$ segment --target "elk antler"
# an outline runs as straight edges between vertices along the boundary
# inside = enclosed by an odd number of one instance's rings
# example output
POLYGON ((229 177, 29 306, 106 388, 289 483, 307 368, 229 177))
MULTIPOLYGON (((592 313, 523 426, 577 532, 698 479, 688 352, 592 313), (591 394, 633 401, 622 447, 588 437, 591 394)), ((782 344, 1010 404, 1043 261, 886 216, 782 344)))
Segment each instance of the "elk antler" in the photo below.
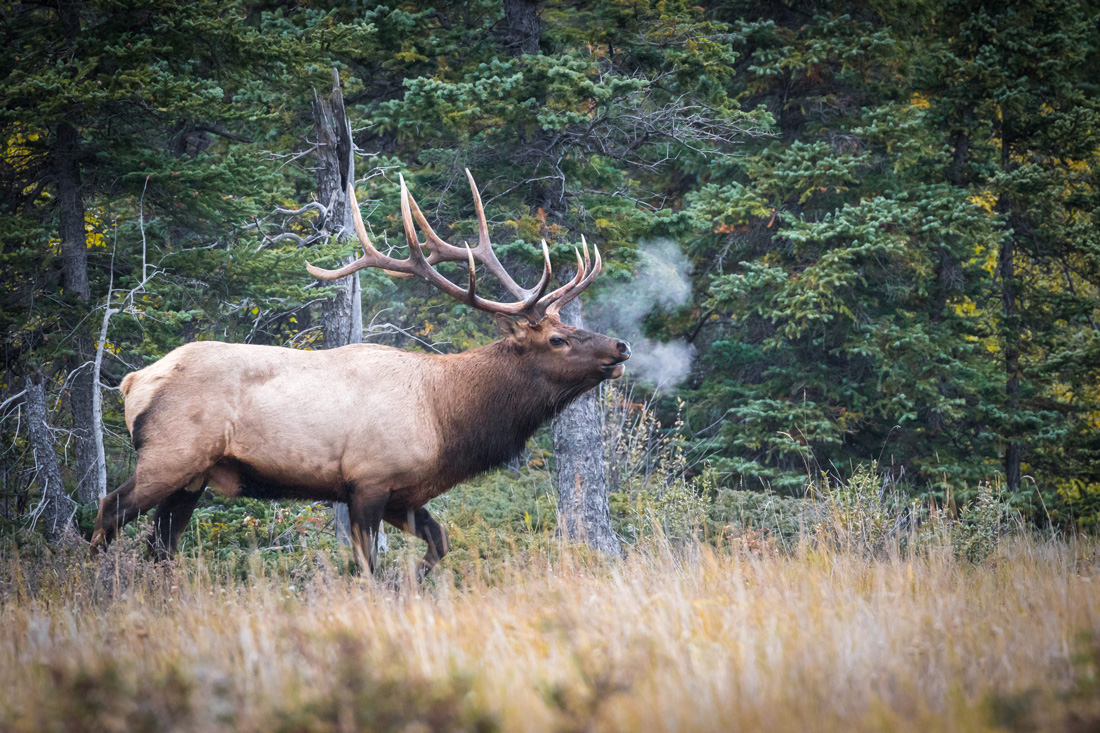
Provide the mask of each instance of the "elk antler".
POLYGON ((325 270, 306 263, 307 270, 316 277, 329 280, 344 277, 365 268, 379 268, 392 275, 401 276, 415 275, 462 302, 484 311, 525 317, 533 324, 550 315, 556 315, 564 305, 582 292, 602 270, 602 260, 596 248, 594 266, 589 257, 587 245, 582 235, 583 257, 577 252, 577 275, 572 281, 549 293, 545 293, 552 273, 546 240, 542 241, 544 264, 542 276, 535 288, 527 289, 519 285, 504 268, 493 251, 480 195, 472 176, 467 169, 477 217, 479 239, 477 247, 457 247, 442 240, 433 230, 409 192, 402 175, 400 176, 402 221, 409 249, 409 258, 402 260, 383 255, 374 248, 367 236, 351 182, 348 188, 349 202, 356 233, 364 249, 364 254, 356 261, 336 270, 325 270), (518 301, 505 303, 485 299, 476 294, 476 277, 475 260, 485 266, 518 301), (467 262, 469 269, 469 284, 464 290, 434 269, 435 264, 451 261, 467 262), (424 233, 427 241, 420 243, 413 224, 414 219, 424 233), (429 256, 424 256, 423 247, 429 249, 429 256))

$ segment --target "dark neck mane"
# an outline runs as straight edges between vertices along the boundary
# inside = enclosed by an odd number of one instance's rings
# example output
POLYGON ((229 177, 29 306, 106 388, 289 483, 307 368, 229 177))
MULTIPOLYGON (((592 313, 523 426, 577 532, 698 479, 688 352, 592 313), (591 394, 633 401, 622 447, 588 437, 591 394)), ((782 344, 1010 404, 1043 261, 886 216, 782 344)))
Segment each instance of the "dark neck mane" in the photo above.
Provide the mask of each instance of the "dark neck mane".
POLYGON ((506 462, 519 453, 537 428, 560 411, 570 401, 564 393, 534 373, 526 359, 507 341, 498 341, 483 347, 440 359, 440 379, 435 385, 434 399, 443 440, 443 451, 439 490, 444 490, 465 479, 506 462))

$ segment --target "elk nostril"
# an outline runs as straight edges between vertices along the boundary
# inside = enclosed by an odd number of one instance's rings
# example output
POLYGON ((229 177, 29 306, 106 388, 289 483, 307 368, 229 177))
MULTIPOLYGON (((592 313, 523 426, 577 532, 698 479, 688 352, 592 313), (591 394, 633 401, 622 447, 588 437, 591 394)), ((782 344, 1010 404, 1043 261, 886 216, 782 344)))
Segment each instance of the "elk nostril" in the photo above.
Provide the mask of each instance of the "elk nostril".
POLYGON ((629 357, 631 352, 629 344, 626 342, 621 340, 616 343, 618 352, 625 357, 629 357))

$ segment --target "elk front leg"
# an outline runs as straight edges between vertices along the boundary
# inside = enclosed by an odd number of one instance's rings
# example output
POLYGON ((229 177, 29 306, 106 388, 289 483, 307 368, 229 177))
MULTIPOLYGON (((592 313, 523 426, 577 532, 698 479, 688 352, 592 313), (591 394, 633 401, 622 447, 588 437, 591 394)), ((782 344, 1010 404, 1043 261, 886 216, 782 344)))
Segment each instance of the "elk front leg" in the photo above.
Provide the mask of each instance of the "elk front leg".
POLYGON ((433 518, 425 507, 414 509, 407 509, 387 506, 384 519, 391 525, 424 540, 427 544, 427 552, 417 568, 417 579, 421 582, 447 552, 449 548, 446 530, 433 518))
POLYGON ((388 496, 373 494, 366 492, 355 492, 350 498, 348 505, 351 524, 352 546, 360 569, 367 568, 373 574, 377 557, 377 540, 388 496))

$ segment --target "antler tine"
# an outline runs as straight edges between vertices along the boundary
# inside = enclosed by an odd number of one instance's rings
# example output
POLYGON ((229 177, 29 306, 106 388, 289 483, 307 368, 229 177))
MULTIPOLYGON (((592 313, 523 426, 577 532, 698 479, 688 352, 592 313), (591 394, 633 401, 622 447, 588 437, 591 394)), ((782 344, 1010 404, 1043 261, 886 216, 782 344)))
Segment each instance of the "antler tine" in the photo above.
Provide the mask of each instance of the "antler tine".
POLYGON ((586 273, 585 263, 576 247, 575 249, 576 261, 576 275, 568 282, 544 296, 541 300, 540 307, 547 308, 557 300, 567 295, 570 290, 578 285, 584 277, 586 273))
POLYGON ((582 266, 580 252, 577 253, 578 265, 578 274, 570 283, 544 298, 543 302, 547 303, 544 311, 549 315, 557 315, 563 306, 581 294, 602 271, 602 259, 597 246, 593 245, 594 255, 594 262, 588 270, 589 261, 587 244, 582 234, 582 245, 584 249, 585 266, 582 266), (557 295, 556 299, 551 300, 551 296, 557 295))
MULTIPOLYGON (((476 278, 475 253, 469 246, 465 246, 465 258, 469 267, 469 276, 468 287, 464 290, 434 269, 430 257, 425 257, 413 224, 415 204, 401 175, 401 203, 402 221, 410 251, 410 258, 403 262, 412 272, 458 300, 480 310, 517 315, 523 314, 527 308, 524 302, 501 303, 484 299, 476 295, 476 278)), ((436 238, 434 242, 429 234, 429 247, 440 243, 454 250, 463 251, 436 238)), ((433 249, 433 256, 439 253, 440 249, 433 249)))
POLYGON ((491 248, 486 217, 485 216, 481 197, 474 179, 470 171, 467 167, 465 171, 471 190, 473 201, 478 222, 479 246, 486 246, 487 249, 491 248))
POLYGON ((543 296, 548 286, 552 272, 549 250, 544 238, 541 243, 544 260, 544 266, 543 273, 538 284, 531 292, 531 294, 524 302, 525 309, 533 307, 543 296))
MULTIPOLYGON (((479 192, 467 169, 475 205, 479 228, 479 243, 473 250, 476 259, 486 266, 514 297, 521 299, 528 298, 530 291, 519 285, 504 268, 495 255, 488 234, 488 230, 479 192)), ((410 203, 412 216, 426 235, 425 245, 432 251, 427 261, 434 266, 440 262, 453 261, 465 262, 467 258, 465 248, 450 244, 437 235, 410 193, 410 203)))
POLYGON ((399 174, 400 192, 400 204, 403 227, 410 253, 410 260, 417 261, 426 261, 411 218, 411 197, 402 174, 399 174))
MULTIPOLYGON (((389 259, 377 251, 371 243, 366 231, 355 195, 353 181, 348 182, 348 201, 351 211, 355 231, 364 251, 364 255, 354 262, 336 270, 328 270, 312 266, 307 260, 306 267, 308 272, 318 278, 327 280, 338 279, 369 267, 383 265, 383 261, 389 259)), ((391 274, 404 275, 400 272, 391 272, 391 274)))
POLYGON ((412 200, 403 176, 399 174, 401 189, 401 203, 402 221, 410 251, 410 258, 418 274, 433 285, 459 300, 477 308, 487 307, 489 303, 477 297, 475 291, 475 282, 476 274, 472 266, 472 257, 468 258, 471 265, 468 287, 465 291, 435 270, 424 254, 413 224, 411 210, 412 200))
MULTIPOLYGON (((531 300, 533 293, 543 290, 544 284, 541 279, 534 289, 524 288, 515 281, 496 257, 488 231, 488 227, 479 190, 470 171, 466 169, 478 223, 478 244, 473 250, 475 258, 491 272, 514 297, 533 304, 538 301, 537 297, 531 300)), ((423 214, 411 193, 409 197, 411 212, 418 226, 424 231, 426 238, 425 244, 431 251, 427 261, 433 266, 441 262, 450 261, 467 261, 467 256, 464 248, 450 244, 438 236, 423 214)), ((542 277, 548 282, 550 275, 545 264, 542 277)))
POLYGON ((467 244, 466 249, 468 257, 469 277, 467 295, 467 302, 473 307, 476 303, 477 297, 475 292, 476 282, 475 260, 473 252, 467 244))
MULTIPOLYGON (((446 261, 466 261, 467 256, 464 248, 451 245, 438 236, 422 213, 411 192, 407 192, 412 215, 416 222, 424 232, 426 236, 426 244, 431 251, 428 261, 433 265, 446 261)), ((399 175, 403 185, 403 176, 399 175)))
POLYGON ((368 237, 354 190, 354 182, 349 180, 348 187, 348 196, 354 228, 358 238, 363 247, 366 254, 376 255, 380 254, 373 246, 368 237))
POLYGON ((570 299, 577 296, 586 289, 602 270, 602 260, 597 246, 593 244, 594 258, 594 263, 590 269, 588 269, 588 254, 587 245, 583 234, 581 237, 584 250, 587 273, 585 277, 577 286, 575 292, 570 294, 570 299))
POLYGON ((501 282, 512 295, 518 298, 524 299, 528 297, 531 291, 520 286, 504 268, 495 255, 489 235, 487 222, 480 193, 472 174, 468 168, 465 171, 470 187, 478 224, 478 242, 477 253, 480 259, 501 282))

